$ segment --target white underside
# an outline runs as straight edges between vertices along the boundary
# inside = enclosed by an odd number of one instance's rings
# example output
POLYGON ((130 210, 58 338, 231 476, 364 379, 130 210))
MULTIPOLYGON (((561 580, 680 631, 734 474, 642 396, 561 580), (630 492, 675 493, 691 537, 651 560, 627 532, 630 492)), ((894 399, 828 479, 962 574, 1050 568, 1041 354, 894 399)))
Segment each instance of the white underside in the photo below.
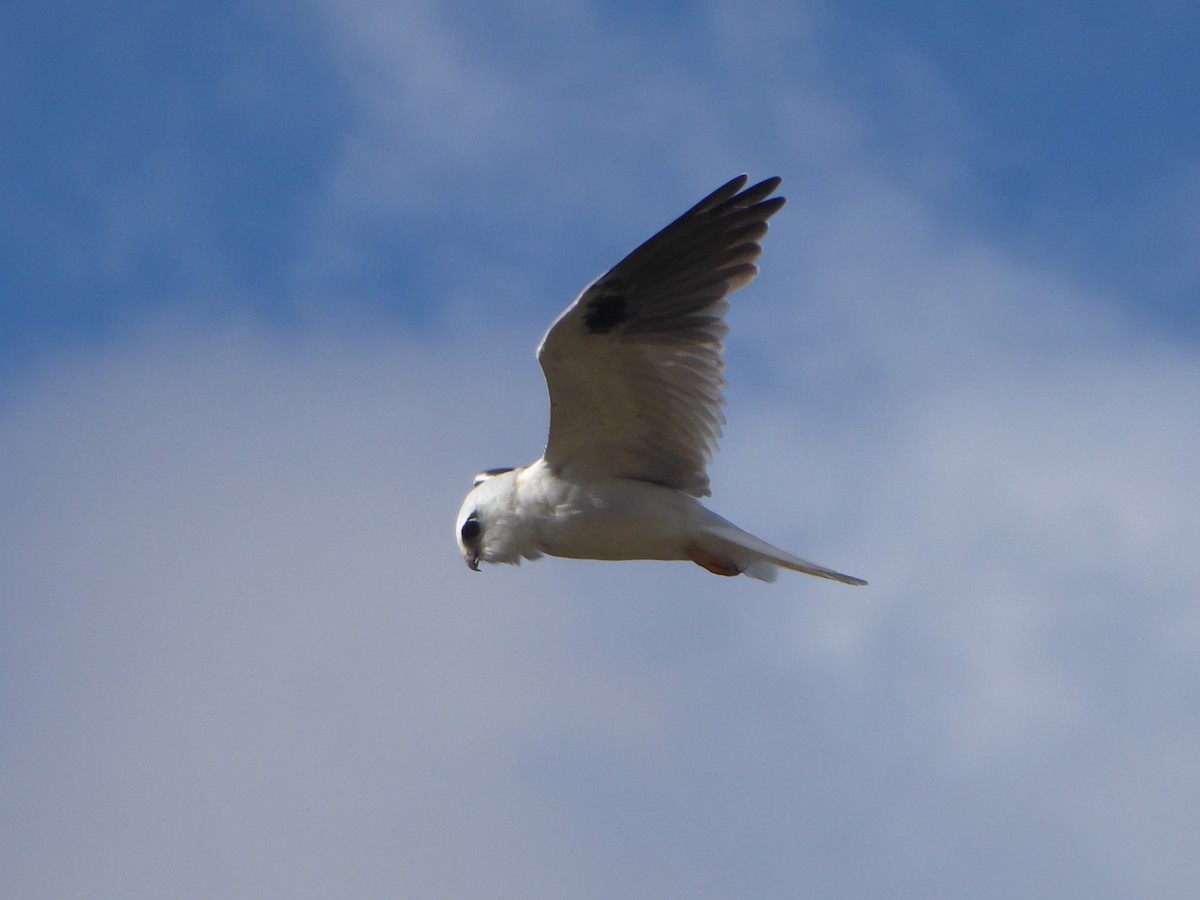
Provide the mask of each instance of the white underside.
POLYGON ((673 560, 688 559, 688 547, 704 530, 712 514, 693 498, 678 491, 643 482, 622 479, 599 482, 571 481, 556 477, 541 460, 522 472, 518 480, 518 504, 523 516, 529 516, 538 550, 549 555, 569 558, 615 560, 644 559, 673 560))
POLYGON ((517 551, 523 556, 549 555, 568 558, 602 560, 695 560, 698 551, 721 559, 740 572, 762 580, 774 580, 776 566, 849 583, 861 581, 799 558, 739 529, 688 495, 673 489, 625 478, 594 482, 556 476, 541 459, 517 475, 513 509, 524 522, 530 546, 517 551))

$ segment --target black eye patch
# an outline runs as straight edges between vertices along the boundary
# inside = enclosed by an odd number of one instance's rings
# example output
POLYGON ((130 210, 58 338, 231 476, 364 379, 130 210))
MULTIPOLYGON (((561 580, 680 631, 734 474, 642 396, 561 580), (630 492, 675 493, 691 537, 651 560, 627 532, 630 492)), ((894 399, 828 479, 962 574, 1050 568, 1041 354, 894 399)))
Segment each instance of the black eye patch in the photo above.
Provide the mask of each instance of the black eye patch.
POLYGON ((476 539, 480 534, 482 529, 477 519, 472 514, 463 525, 461 529, 461 534, 464 542, 476 539))

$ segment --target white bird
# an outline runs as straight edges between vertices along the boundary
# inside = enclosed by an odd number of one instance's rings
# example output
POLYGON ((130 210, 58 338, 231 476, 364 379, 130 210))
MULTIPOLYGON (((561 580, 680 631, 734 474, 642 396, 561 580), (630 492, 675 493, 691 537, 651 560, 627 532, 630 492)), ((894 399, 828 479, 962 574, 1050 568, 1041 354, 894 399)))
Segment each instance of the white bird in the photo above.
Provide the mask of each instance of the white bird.
POLYGON ((778 567, 859 586, 867 582, 797 557, 748 533, 703 506, 697 498, 710 495, 708 468, 724 423, 722 357, 728 296, 754 280, 768 219, 784 205, 784 197, 770 198, 782 181, 777 176, 743 190, 747 177, 743 175, 721 186, 589 285, 549 328, 537 352, 551 399, 550 429, 544 456, 527 467, 489 470, 478 475, 457 519, 457 540, 468 567, 478 572, 480 562, 513 564, 545 555, 592 560, 689 560, 720 576, 739 574, 773 582, 778 567))

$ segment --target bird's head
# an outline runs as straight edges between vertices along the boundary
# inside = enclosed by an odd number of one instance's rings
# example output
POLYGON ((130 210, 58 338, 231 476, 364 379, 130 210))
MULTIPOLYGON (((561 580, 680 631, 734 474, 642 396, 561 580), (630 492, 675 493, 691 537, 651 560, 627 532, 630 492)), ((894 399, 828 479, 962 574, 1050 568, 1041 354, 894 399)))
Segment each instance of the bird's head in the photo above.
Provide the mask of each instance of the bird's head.
POLYGON ((521 558, 540 555, 529 544, 528 526, 523 523, 516 508, 517 477, 522 469, 492 469, 478 475, 459 512, 456 529, 457 542, 467 565, 474 571, 479 571, 479 562, 498 563, 519 563, 521 558))

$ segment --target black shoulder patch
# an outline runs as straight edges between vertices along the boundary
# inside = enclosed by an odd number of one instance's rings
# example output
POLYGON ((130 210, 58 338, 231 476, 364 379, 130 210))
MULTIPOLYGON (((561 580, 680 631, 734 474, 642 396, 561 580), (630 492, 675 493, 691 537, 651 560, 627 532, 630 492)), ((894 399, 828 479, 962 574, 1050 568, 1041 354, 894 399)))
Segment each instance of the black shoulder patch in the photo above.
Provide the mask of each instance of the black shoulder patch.
POLYGON ((628 320, 628 303, 625 295, 620 293, 602 293, 588 302, 584 317, 585 326, 589 334, 610 333, 628 320))
POLYGON ((473 481, 475 488, 485 481, 491 478, 514 471, 514 467, 500 467, 486 470, 478 474, 473 481))

